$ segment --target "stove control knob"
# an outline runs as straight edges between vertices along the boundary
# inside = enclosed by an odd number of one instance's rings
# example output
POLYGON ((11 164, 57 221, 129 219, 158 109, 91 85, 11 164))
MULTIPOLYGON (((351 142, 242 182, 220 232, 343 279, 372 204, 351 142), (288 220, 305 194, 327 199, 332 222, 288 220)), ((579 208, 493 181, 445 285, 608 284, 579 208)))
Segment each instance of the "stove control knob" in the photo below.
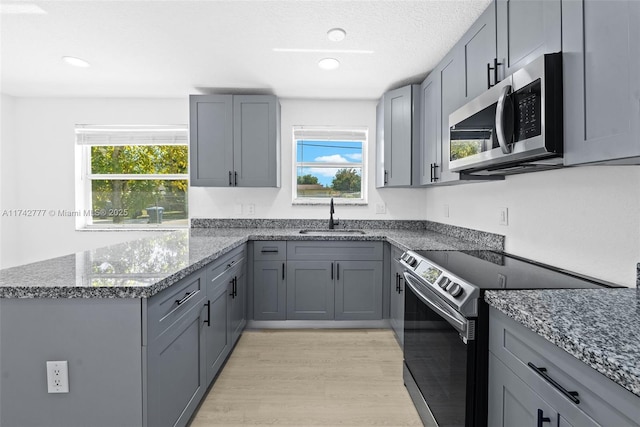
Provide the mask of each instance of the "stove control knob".
POLYGON ((453 297, 457 297, 461 295, 463 291, 463 289, 459 284, 455 283, 451 283, 447 289, 447 290, 453 297))
POLYGON ((411 256, 407 262, 411 267, 415 267, 416 266, 418 262, 416 258, 411 256))
POLYGON ((437 283, 442 289, 446 289, 450 282, 451 282, 450 279, 445 276, 442 276, 437 283))

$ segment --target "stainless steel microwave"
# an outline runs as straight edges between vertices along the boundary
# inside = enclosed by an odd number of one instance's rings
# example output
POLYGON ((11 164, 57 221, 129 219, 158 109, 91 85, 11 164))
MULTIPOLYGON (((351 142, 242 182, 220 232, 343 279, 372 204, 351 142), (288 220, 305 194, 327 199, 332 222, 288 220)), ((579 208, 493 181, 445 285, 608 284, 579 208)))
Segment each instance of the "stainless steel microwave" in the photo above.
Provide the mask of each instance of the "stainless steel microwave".
POLYGON ((563 137, 562 53, 554 53, 541 56, 454 112, 449 117, 450 144, 449 153, 449 170, 475 175, 504 175, 558 167, 562 165, 563 137))

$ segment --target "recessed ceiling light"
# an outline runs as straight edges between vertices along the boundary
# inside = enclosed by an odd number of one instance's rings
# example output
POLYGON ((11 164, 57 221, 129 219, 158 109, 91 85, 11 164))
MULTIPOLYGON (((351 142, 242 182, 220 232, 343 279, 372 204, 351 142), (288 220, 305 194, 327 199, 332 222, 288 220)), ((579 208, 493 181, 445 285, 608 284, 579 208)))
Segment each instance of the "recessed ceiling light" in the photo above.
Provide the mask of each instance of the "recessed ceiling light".
POLYGON ((71 65, 78 67, 89 67, 90 65, 88 62, 79 58, 74 57, 70 56, 63 56, 62 59, 64 61, 68 64, 71 65))
POLYGON ((323 58, 318 62, 318 66, 322 69, 327 70, 334 70, 338 68, 340 64, 340 63, 337 59, 333 58, 323 58))
POLYGON ((342 41, 346 36, 346 32, 344 29, 340 28, 333 28, 328 31, 327 34, 328 39, 335 42, 342 41))

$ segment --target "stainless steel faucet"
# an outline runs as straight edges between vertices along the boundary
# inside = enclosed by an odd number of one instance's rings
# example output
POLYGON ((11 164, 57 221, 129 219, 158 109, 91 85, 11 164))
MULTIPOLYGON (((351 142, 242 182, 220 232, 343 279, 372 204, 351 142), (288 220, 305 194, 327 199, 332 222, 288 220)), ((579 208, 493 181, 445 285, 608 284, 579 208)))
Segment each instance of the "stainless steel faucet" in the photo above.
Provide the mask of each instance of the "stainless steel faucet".
POLYGON ((335 212, 334 206, 334 202, 333 198, 331 198, 330 205, 330 215, 328 228, 330 229, 334 229, 334 227, 337 223, 337 221, 334 222, 333 215, 335 212))

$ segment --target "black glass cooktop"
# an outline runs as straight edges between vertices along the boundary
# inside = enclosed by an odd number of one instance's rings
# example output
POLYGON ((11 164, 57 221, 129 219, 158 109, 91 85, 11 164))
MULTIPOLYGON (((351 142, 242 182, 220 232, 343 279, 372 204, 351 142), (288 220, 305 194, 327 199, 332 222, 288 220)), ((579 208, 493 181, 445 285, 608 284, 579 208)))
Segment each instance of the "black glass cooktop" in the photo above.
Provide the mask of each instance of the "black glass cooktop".
POLYGON ((413 251, 447 271, 482 289, 552 289, 621 287, 617 285, 569 272, 553 267, 510 255, 491 251, 413 251))

